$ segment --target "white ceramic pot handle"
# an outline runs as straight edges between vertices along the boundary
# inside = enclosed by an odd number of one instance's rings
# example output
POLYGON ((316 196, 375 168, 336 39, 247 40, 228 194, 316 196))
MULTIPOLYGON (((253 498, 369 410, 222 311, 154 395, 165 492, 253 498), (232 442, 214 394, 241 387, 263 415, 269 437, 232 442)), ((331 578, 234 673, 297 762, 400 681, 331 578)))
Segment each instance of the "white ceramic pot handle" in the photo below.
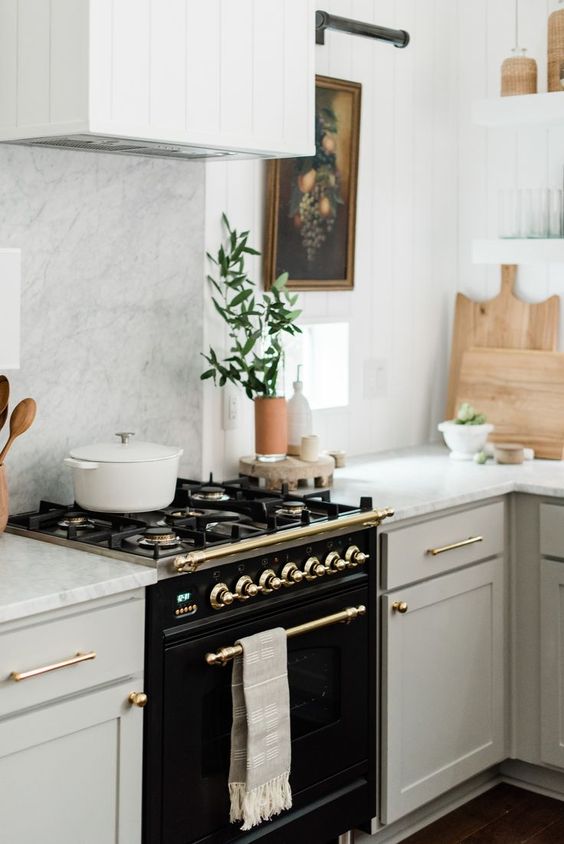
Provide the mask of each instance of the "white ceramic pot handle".
POLYGON ((91 461, 80 461, 71 457, 64 458, 64 464, 73 468, 88 470, 96 469, 100 466, 97 462, 91 461))

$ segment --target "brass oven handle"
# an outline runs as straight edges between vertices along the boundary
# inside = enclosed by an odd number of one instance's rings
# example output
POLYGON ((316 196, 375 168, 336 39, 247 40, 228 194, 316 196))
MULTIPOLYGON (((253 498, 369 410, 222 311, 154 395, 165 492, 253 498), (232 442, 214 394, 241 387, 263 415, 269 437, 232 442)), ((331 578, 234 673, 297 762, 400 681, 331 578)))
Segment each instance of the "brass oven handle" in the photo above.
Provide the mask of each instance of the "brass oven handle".
MULTIPOLYGON (((290 638, 314 631, 338 623, 344 623, 348 624, 360 617, 366 615, 366 608, 363 604, 356 607, 349 607, 344 610, 297 626, 286 630, 287 637, 290 638)), ((243 649, 240 643, 232 646, 220 648, 216 653, 206 653, 205 660, 209 666, 220 665, 224 665, 229 661, 242 654, 243 649)))
POLYGON ((52 671, 81 663, 85 661, 96 659, 96 653, 93 651, 83 653, 78 652, 75 656, 49 665, 23 672, 12 672, 9 677, 16 682, 48 673, 52 671))
POLYGON ((436 548, 427 549, 426 553, 434 556, 453 550, 471 545, 483 541, 483 536, 476 536, 448 545, 436 548))

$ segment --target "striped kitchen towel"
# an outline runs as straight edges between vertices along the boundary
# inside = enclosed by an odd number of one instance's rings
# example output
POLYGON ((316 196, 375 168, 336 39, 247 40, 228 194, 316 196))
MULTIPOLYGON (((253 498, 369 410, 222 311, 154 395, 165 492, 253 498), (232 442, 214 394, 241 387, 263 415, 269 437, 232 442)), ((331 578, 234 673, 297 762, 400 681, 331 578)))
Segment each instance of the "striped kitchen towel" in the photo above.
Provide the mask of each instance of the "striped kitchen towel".
POLYGON ((243 820, 242 830, 247 830, 293 806, 289 781, 291 750, 289 695, 287 672, 287 637, 284 629, 277 628, 238 640, 243 649, 243 655, 235 657, 232 679, 233 722, 231 736, 231 760, 229 776, 229 788, 231 805, 230 822, 243 820))

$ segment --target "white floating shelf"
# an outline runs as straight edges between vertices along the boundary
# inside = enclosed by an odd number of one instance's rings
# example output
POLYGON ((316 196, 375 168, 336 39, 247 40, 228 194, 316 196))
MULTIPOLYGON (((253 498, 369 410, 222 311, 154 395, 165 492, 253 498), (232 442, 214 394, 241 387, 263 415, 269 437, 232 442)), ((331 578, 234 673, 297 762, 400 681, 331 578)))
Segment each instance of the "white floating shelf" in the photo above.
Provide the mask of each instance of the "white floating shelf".
POLYGON ((515 96, 501 97, 477 101, 473 107, 473 122, 478 125, 489 127, 519 127, 532 126, 543 127, 564 126, 564 92, 547 93, 515 96))
POLYGON ((472 248, 472 257, 473 263, 482 264, 505 264, 564 263, 564 238, 560 239, 494 239, 490 240, 482 239, 473 241, 472 248))

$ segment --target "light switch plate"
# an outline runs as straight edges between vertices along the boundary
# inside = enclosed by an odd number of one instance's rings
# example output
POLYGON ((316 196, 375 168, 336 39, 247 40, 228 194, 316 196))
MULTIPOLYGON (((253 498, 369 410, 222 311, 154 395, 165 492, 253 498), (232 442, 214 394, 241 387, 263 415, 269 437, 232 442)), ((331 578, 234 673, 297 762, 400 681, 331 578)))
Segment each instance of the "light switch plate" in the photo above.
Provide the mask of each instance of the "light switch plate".
POLYGON ((240 411, 240 396, 236 388, 231 385, 225 385, 223 388, 223 431, 234 430, 239 427, 240 411))

